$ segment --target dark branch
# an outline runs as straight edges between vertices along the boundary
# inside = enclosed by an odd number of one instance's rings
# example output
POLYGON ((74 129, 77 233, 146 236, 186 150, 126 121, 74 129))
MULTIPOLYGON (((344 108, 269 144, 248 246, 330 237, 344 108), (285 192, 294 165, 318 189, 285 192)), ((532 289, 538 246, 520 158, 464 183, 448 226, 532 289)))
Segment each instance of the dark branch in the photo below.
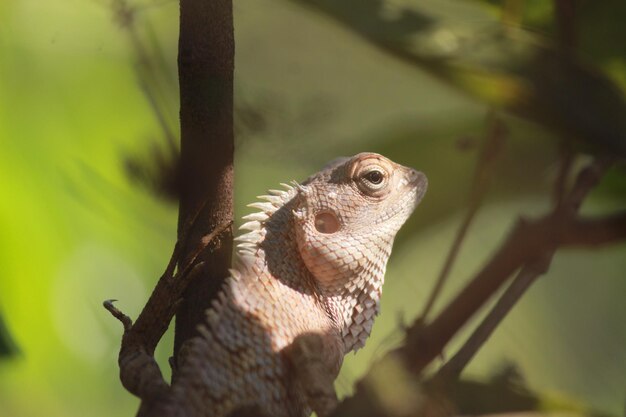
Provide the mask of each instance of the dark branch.
POLYGON ((504 125, 492 111, 489 115, 489 121, 486 135, 478 161, 470 194, 468 209, 458 230, 452 245, 448 253, 434 287, 421 313, 421 320, 425 321, 433 307, 441 292, 459 252, 462 243, 489 187, 491 178, 495 169, 495 164, 501 151, 506 134, 506 130, 504 125))
POLYGON ((583 218, 577 220, 561 231, 560 241, 563 246, 582 247, 588 247, 592 248, 615 243, 623 240, 626 236, 626 211, 617 213, 600 218, 583 218))
MULTIPOLYGON (((147 410, 154 404, 168 396, 169 389, 153 356, 156 347, 172 319, 177 313, 174 359, 182 343, 195 335, 196 325, 202 320, 204 312, 226 276, 231 263, 233 202, 233 90, 234 44, 231 0, 180 0, 180 13, 179 62, 181 142, 180 169, 180 200, 177 243, 167 267, 135 323, 112 304, 113 300, 104 302, 105 308, 125 325, 119 357, 120 377, 125 388, 143 400, 142 409, 147 410)), ((116 0, 120 22, 128 31, 146 76, 150 75, 153 69, 132 25, 134 10, 123 0, 116 0)), ((174 135, 167 129, 163 114, 154 108, 170 142, 174 135)), ((148 95, 152 105, 156 103, 155 96, 148 95)))
POLYGON ((439 354, 450 340, 491 297, 515 271, 525 265, 551 257, 555 250, 560 247, 585 246, 598 246, 626 238, 626 212, 598 219, 581 219, 575 216, 584 199, 597 183, 612 163, 612 158, 599 158, 580 172, 571 191, 562 205, 555 208, 553 212, 540 219, 533 221, 520 220, 505 242, 482 270, 441 313, 432 323, 425 325, 420 320, 407 331, 407 343, 402 349, 410 367, 415 373, 419 373, 439 354))
POLYGON ((560 146, 560 158, 558 172, 554 182, 553 197, 553 202, 555 207, 561 207, 566 196, 568 178, 571 171, 574 158, 575 155, 573 151, 570 143, 566 138, 562 138, 560 146))
MULTIPOLYGON (((601 177, 611 164, 611 158, 599 158, 580 172, 572 191, 566 195, 566 177, 572 163, 572 153, 565 147, 560 171, 555 181, 555 204, 552 213, 549 217, 555 220, 564 217, 572 220, 567 230, 575 230, 572 234, 572 245, 577 237, 584 237, 585 243, 589 243, 592 238, 599 244, 610 238, 607 233, 613 235, 623 227, 619 224, 621 216, 607 218, 596 221, 585 221, 582 227, 580 219, 575 217, 585 197, 599 181, 601 177)), ((530 260, 524 265, 513 282, 503 294, 489 313, 453 358, 439 370, 438 376, 448 378, 457 378, 465 367, 491 335, 496 328, 534 281, 548 270, 555 252, 555 249, 547 248, 545 252, 530 260)), ((567 236, 562 236, 560 244, 567 245, 567 236)))
POLYGON ((457 378, 475 355, 493 333, 497 327, 538 276, 546 272, 550 260, 539 260, 533 263, 528 264, 521 269, 511 284, 506 290, 489 313, 481 323, 474 331, 469 338, 459 350, 438 372, 438 377, 449 378, 457 378))
MULTIPOLYGON (((415 392, 413 396, 419 397, 420 387, 418 379, 422 371, 440 354, 451 339, 467 322, 498 290, 516 270, 522 268, 518 277, 463 348, 441 372, 441 376, 458 374, 483 344, 497 325, 536 278, 547 270, 552 256, 558 248, 577 247, 595 248, 620 241, 626 241, 626 211, 603 217, 590 219, 577 217, 576 213, 585 197, 595 186, 611 164, 611 158, 598 158, 594 163, 580 172, 572 189, 561 205, 557 205, 551 213, 537 220, 520 220, 502 245, 485 266, 430 324, 426 324, 420 318, 409 328, 404 345, 388 353, 379 363, 392 364, 394 371, 403 375, 400 379, 404 385, 410 384, 415 392)), ((375 366, 359 384, 355 395, 343 401, 333 415, 393 415, 383 405, 369 386, 372 380, 377 380, 375 366)), ((427 403, 417 401, 421 407, 428 407, 427 403)))
POLYGON ((576 19, 576 11, 575 2, 572 0, 554 0, 554 16, 557 28, 557 34, 561 50, 566 53, 571 53, 577 42, 576 19))
POLYGON ((130 318, 113 305, 114 300, 108 300, 103 303, 105 308, 115 317, 123 323, 124 331, 118 362, 120 367, 120 378, 125 388, 143 400, 149 400, 163 397, 167 392, 168 387, 153 356, 156 346, 168 327, 176 311, 185 290, 197 274, 197 270, 202 266, 201 262, 196 262, 198 257, 210 247, 211 242, 215 241, 218 236, 230 228, 232 222, 227 222, 202 239, 189 261, 178 273, 173 274, 178 252, 176 245, 169 263, 134 325, 130 318))
MULTIPOLYGON (((233 218, 233 155, 234 151, 233 122, 233 90, 234 46, 232 0, 180 0, 180 26, 178 68, 180 90, 181 156, 181 194, 179 210, 179 239, 181 247, 181 259, 183 266, 193 257, 197 244, 202 238, 233 218), (206 202, 201 212, 187 237, 182 232, 185 220, 206 202)), ((212 251, 205 251, 198 258, 204 264, 198 271, 198 277, 187 289, 177 312, 174 351, 174 359, 185 341, 196 335, 196 326, 204 319, 204 313, 213 298, 218 292, 231 264, 232 233, 225 233, 219 240, 219 247, 212 251)))
POLYGON ((116 318, 122 323, 125 332, 130 331, 132 327, 132 320, 125 314, 114 306, 114 302, 119 301, 114 299, 106 300, 103 303, 104 308, 112 314, 116 318))

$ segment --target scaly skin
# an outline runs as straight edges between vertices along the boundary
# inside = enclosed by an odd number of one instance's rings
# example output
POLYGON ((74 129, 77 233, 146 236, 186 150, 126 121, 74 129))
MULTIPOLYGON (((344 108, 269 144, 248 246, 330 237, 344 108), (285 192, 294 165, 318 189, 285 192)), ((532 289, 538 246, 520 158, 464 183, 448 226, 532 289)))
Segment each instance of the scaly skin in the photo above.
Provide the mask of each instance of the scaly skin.
POLYGON ((416 171, 394 163, 378 154, 364 153, 335 161, 300 185, 286 186, 287 191, 270 191, 270 195, 258 197, 265 201, 249 205, 261 211, 245 217, 249 221, 240 228, 251 231, 240 237, 238 266, 232 270, 221 294, 207 313, 207 321, 199 328, 202 336, 190 340, 180 353, 179 368, 172 386, 172 406, 188 417, 204 416, 223 417, 242 407, 254 406, 265 415, 279 417, 308 416, 314 409, 320 416, 331 412, 336 400, 332 386, 345 354, 362 347, 370 333, 379 305, 386 265, 396 233, 420 201, 427 187, 426 176, 416 171))

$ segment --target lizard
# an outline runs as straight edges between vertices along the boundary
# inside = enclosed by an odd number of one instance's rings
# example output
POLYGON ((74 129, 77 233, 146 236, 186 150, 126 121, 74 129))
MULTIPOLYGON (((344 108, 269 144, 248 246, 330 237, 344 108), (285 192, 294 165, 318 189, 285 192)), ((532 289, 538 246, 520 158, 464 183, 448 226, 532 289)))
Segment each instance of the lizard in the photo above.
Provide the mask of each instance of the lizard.
POLYGON ((423 173, 396 163, 376 153, 360 153, 352 157, 337 159, 301 183, 282 184, 286 190, 271 190, 250 206, 259 211, 243 217, 246 222, 239 228, 248 232, 238 237, 237 260, 220 293, 206 313, 206 320, 198 328, 199 336, 188 340, 180 351, 168 401, 176 416, 195 417, 207 416, 224 417, 242 408, 251 407, 260 415, 280 417, 306 417, 314 411, 321 417, 329 414, 338 402, 333 384, 346 354, 363 347, 379 311, 386 266, 396 234, 420 202, 429 183, 423 173))

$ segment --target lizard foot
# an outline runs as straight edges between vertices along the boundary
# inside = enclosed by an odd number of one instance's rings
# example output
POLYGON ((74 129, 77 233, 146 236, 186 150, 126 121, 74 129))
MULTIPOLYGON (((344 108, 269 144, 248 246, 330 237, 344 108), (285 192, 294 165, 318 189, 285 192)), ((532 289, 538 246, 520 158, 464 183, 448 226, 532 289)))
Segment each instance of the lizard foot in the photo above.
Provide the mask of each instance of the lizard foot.
POLYGON ((309 333, 297 337, 287 351, 287 355, 293 367, 293 371, 297 382, 302 388, 307 398, 308 404, 316 413, 320 417, 328 416, 336 408, 338 401, 334 387, 334 383, 337 373, 336 367, 329 363, 329 358, 335 356, 329 353, 329 344, 325 342, 325 337, 319 334, 309 333))

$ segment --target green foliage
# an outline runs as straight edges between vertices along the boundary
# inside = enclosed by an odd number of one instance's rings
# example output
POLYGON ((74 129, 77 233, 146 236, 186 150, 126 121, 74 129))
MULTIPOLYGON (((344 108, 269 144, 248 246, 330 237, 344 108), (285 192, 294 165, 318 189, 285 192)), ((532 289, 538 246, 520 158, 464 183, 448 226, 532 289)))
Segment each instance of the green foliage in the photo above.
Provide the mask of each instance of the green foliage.
MULTIPOLYGON (((257 0, 235 3, 237 105, 236 206, 238 218, 247 212, 244 206, 268 188, 290 179, 302 179, 334 157, 372 150, 427 172, 431 185, 425 201, 400 237, 389 268, 382 313, 368 347, 347 361, 337 385, 342 393, 350 392, 353 380, 400 337, 397 314, 412 318, 420 308, 437 273, 468 195, 488 105, 499 104, 518 115, 504 117, 509 133, 486 206, 471 231, 445 296, 449 296, 481 265, 517 215, 542 212, 546 207, 558 153, 553 131, 575 131, 598 147, 623 151, 620 97, 613 83, 626 86, 623 42, 618 35, 625 16, 623 1, 584 2, 579 17, 581 63, 560 60, 544 42, 523 31, 501 32, 499 2, 426 0, 410 2, 412 13, 373 1, 305 2, 326 7, 326 17, 301 6, 305 1, 257 0), (541 86, 528 96, 520 96, 529 80, 541 86), (353 31, 344 30, 348 17, 353 31)), ((175 236, 175 205, 154 196, 153 187, 138 187, 136 178, 149 182, 161 170, 152 149, 169 158, 171 136, 178 134, 175 65, 178 26, 176 2, 148 2, 138 9, 131 28, 120 26, 108 2, 6 0, 0 1, 0 256, 0 304, 5 325, 21 353, 0 361, 0 416, 129 416, 138 404, 119 384, 116 363, 121 327, 101 307, 102 299, 119 298, 118 306, 135 318, 167 261, 175 236), (129 179, 128 160, 144 171, 129 179), (136 40, 147 50, 148 65, 140 59, 136 40)), ((596 408, 620 413, 626 381, 625 363, 624 246, 596 253, 574 252, 559 254, 550 274, 534 287, 469 368, 469 376, 484 379, 505 359, 517 362, 531 386, 541 392, 561 391, 596 408)), ((624 174, 616 169, 596 192, 585 212, 603 212, 624 204, 624 174)), ((553 31, 550 2, 524 1, 523 23, 550 36, 553 31)), ((157 353, 166 373, 172 338, 168 335, 157 353)))
POLYGON ((386 16, 385 2, 381 0, 355 0, 340 2, 329 0, 294 0, 323 11, 390 53, 432 72, 446 82, 494 106, 499 107, 560 132, 568 139, 581 141, 586 149, 592 152, 608 152, 626 156, 626 102, 622 91, 601 71, 580 61, 548 40, 519 27, 506 26, 478 7, 458 6, 466 13, 454 15, 450 12, 455 2, 446 0, 417 2, 414 8, 402 8, 394 11, 392 17, 386 16))
POLYGON ((14 355, 18 350, 12 337, 9 332, 3 319, 0 314, 0 361, 5 357, 14 355))

